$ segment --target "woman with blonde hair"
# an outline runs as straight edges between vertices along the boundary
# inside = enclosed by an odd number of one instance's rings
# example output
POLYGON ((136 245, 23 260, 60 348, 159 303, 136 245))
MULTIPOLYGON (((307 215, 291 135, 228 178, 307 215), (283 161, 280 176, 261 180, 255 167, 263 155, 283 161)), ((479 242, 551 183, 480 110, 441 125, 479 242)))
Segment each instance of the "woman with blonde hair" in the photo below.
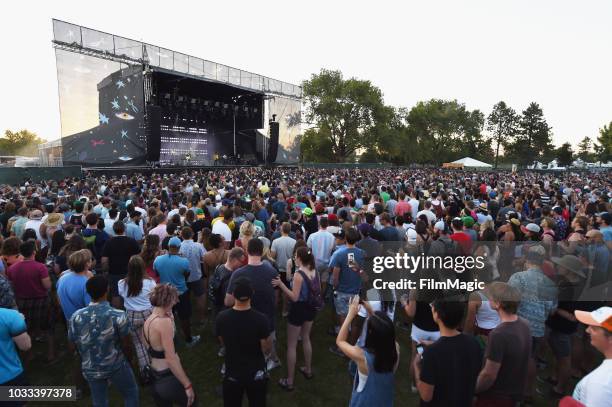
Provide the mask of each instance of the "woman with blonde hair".
POLYGON ((179 295, 177 288, 169 284, 158 284, 153 290, 150 297, 150 302, 153 307, 151 314, 144 324, 144 338, 147 344, 147 351, 151 361, 152 391, 154 400, 157 406, 168 406, 176 404, 182 406, 196 405, 195 393, 191 382, 184 370, 174 346, 175 323, 172 309, 178 302, 179 295))
MULTIPOLYGON (((246 251, 248 246, 248 242, 255 236, 255 226, 249 221, 245 221, 240 225, 239 232, 239 238, 235 242, 235 247, 239 247, 246 251)), ((245 265, 247 264, 248 258, 245 257, 244 264, 245 265)))
POLYGON ((118 293, 123 299, 124 304, 130 324, 130 333, 137 357, 139 368, 141 372, 150 362, 144 343, 143 330, 144 323, 151 314, 152 307, 149 298, 151 293, 156 285, 155 281, 149 277, 146 271, 145 263, 141 256, 135 255, 130 258, 127 269, 127 276, 118 282, 118 293))

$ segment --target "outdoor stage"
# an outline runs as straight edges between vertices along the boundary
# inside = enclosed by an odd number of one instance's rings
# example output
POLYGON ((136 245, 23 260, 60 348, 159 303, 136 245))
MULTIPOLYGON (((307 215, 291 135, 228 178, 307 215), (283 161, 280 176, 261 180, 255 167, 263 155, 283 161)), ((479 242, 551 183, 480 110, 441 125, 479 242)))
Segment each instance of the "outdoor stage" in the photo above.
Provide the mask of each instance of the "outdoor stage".
MULTIPOLYGON (((54 45, 56 57, 61 120, 62 124, 61 151, 63 165, 78 165, 97 168, 166 166, 173 167, 214 167, 231 165, 290 164, 298 162, 301 131, 301 87, 156 46, 53 19, 54 45)), ((58 153, 56 149, 47 153, 56 157, 58 153)))

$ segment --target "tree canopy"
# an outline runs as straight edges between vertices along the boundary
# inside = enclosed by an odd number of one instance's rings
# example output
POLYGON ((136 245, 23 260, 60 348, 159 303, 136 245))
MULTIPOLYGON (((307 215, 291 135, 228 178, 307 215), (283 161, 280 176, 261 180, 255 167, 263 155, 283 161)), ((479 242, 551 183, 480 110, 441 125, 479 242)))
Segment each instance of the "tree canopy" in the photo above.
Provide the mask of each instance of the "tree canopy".
POLYGON ((495 143, 495 156, 494 167, 497 168, 498 164, 500 148, 502 146, 508 146, 511 140, 518 133, 519 117, 511 107, 507 106, 504 101, 499 101, 493 108, 487 119, 487 130, 492 134, 492 138, 495 143))
POLYGON ((589 137, 584 138, 575 151, 568 142, 556 149, 552 142, 552 129, 546 120, 542 107, 533 101, 520 113, 503 101, 497 102, 487 116, 480 110, 471 110, 457 100, 432 99, 418 102, 411 108, 390 106, 385 104, 381 90, 369 81, 343 77, 340 71, 324 69, 303 82, 303 92, 306 109, 305 117, 309 127, 301 139, 301 160, 308 162, 386 162, 398 164, 439 164, 467 156, 486 162, 494 161, 496 168, 500 161, 527 166, 537 161, 548 162, 555 158, 567 165, 567 160, 579 157, 588 162, 598 158, 604 161, 612 160, 612 122, 601 129, 596 143, 589 137))
POLYGON ((6 130, 3 137, 0 140, 0 155, 7 155, 38 156, 38 145, 47 141, 46 140, 39 138, 36 134, 24 129, 25 130, 16 131, 6 130))
MULTIPOLYGON (((307 148, 316 145, 327 145, 331 150, 333 160, 343 162, 360 150, 375 145, 380 128, 386 126, 389 122, 392 110, 384 105, 382 92, 368 81, 351 78, 345 80, 340 71, 322 70, 317 74, 313 74, 311 78, 303 83, 303 93, 306 105, 306 117, 307 121, 315 124, 303 141, 307 148), (311 140, 319 140, 314 144, 311 140), (326 138, 326 144, 321 140, 326 138)), ((305 157, 311 153, 306 151, 305 157)))

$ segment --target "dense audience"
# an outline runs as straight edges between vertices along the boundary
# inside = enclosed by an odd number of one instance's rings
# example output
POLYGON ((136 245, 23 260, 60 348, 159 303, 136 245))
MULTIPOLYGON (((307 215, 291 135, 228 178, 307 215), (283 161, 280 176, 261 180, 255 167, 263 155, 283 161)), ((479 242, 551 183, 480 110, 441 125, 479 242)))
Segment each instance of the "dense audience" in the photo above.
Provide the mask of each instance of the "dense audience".
MULTIPOLYGON (((45 366, 52 366, 67 355, 56 344, 67 339, 73 382, 79 397, 89 392, 93 406, 108 406, 108 384, 119 392, 126 406, 138 406, 142 390, 150 393, 157 406, 198 405, 198 392, 176 349, 197 347, 205 338, 198 334, 209 319, 219 348, 220 390, 225 406, 241 406, 245 396, 251 406, 266 406, 268 391, 299 391, 300 381, 318 379, 311 336, 315 324, 336 339, 327 356, 345 358, 353 386, 344 390, 350 406, 392 406, 397 386, 410 387, 424 406, 528 406, 537 397, 563 405, 612 406, 612 310, 611 306, 612 180, 609 173, 468 172, 463 170, 242 168, 163 175, 95 176, 0 186, 0 367, 0 386, 27 385, 33 358, 32 342, 46 342, 45 366), (378 290, 367 268, 375 257, 398 252, 414 256, 483 256, 486 265, 477 277, 486 284, 475 291, 430 289, 378 290), (270 389, 269 372, 286 364, 286 374, 270 389), (396 374, 400 363, 410 367, 407 378, 396 374), (409 331, 410 341, 401 341, 399 329, 409 331), (286 343, 278 343, 278 330, 286 331, 286 343), (296 367, 300 341, 304 364, 296 367)), ((439 276, 457 275, 454 270, 440 270, 439 276)), ((475 276, 474 269, 460 275, 475 276)))

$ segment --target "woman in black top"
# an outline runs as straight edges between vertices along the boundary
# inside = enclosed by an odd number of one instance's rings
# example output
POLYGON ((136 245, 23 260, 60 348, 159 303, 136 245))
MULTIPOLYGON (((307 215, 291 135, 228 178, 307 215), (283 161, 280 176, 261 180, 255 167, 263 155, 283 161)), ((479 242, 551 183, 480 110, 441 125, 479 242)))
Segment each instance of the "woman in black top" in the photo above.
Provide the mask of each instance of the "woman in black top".
POLYGON ((151 359, 151 369, 153 382, 152 389, 153 397, 157 406, 169 406, 173 405, 190 406, 197 404, 193 387, 182 366, 174 345, 174 319, 172 311, 174 305, 178 303, 178 293, 177 288, 166 283, 155 286, 151 294, 150 301, 153 308, 152 313, 143 326, 144 336, 148 346, 147 350, 151 359))

